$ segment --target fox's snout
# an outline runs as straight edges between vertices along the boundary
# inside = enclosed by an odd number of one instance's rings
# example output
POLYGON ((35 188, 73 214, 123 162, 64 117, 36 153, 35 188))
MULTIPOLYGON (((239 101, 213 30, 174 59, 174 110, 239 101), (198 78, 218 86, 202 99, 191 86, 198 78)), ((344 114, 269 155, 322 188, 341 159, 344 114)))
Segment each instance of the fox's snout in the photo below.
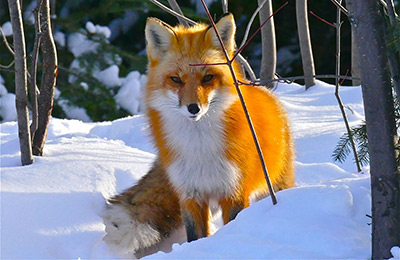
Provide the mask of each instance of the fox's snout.
POLYGON ((197 121, 207 112, 208 108, 197 103, 189 103, 191 104, 181 106, 181 110, 182 114, 192 121, 197 121))
POLYGON ((190 113, 194 115, 198 114, 200 112, 200 108, 197 103, 192 103, 188 105, 187 108, 187 109, 189 112, 190 113))

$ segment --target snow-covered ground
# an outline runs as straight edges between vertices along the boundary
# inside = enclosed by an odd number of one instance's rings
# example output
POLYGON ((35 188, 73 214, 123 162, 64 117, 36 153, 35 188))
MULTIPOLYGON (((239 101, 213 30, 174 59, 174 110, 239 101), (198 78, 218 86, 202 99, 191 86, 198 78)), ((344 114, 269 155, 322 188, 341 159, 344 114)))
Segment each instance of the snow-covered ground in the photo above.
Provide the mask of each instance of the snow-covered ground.
MULTIPOLYGON (((117 259, 102 240, 105 233, 101 217, 105 198, 122 191, 135 183, 148 170, 155 155, 147 134, 147 126, 143 116, 134 116, 110 122, 96 123, 85 123, 75 120, 52 119, 43 157, 36 157, 33 165, 22 167, 20 163, 16 121, 1 123, 1 259, 117 259)), ((303 86, 280 84, 276 92, 289 112, 296 146, 296 187, 277 193, 278 204, 273 206, 269 198, 259 201, 241 212, 236 219, 220 229, 212 236, 194 242, 174 245, 171 253, 157 253, 146 258, 151 259, 366 259, 370 259, 370 219, 365 215, 370 213, 370 188, 368 168, 364 169, 365 174, 357 173, 350 157, 345 164, 332 163, 331 154, 339 138, 346 130, 335 98, 333 86, 320 82, 306 92, 303 86)), ((360 123, 363 118, 361 88, 342 87, 341 92, 343 102, 353 110, 347 110, 352 125, 360 123)))

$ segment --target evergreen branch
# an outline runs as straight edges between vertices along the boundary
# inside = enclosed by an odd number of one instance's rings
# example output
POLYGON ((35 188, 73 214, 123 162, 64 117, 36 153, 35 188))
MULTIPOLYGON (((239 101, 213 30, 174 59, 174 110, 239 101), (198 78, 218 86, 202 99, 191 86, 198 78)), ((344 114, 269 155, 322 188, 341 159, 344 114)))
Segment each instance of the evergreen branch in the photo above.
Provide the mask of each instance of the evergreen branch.
POLYGON ((334 161, 338 161, 341 163, 343 163, 346 159, 350 152, 350 146, 348 133, 345 133, 339 140, 332 154, 332 157, 334 161))

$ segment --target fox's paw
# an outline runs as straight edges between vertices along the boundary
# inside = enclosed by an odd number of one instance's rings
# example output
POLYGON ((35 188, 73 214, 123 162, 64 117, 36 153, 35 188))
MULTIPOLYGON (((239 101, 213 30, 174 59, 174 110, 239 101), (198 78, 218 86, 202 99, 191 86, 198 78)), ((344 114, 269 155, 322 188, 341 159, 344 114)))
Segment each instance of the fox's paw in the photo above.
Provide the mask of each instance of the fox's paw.
POLYGON ((149 224, 139 222, 132 217, 123 205, 115 204, 109 204, 107 207, 103 215, 103 220, 106 227, 105 230, 107 234, 105 235, 104 240, 108 245, 112 251, 125 254, 134 253, 142 249, 147 248, 159 242, 161 238, 160 233, 149 224))

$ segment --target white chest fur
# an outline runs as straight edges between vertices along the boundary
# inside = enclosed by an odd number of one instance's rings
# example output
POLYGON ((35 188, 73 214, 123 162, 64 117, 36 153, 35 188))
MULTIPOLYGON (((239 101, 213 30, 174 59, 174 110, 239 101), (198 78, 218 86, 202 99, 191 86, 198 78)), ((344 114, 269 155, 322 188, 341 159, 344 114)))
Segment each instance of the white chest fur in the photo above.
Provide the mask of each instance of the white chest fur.
POLYGON ((153 96, 154 97, 150 102, 150 106, 160 112, 167 142, 169 148, 173 150, 175 155, 173 163, 166 169, 171 182, 176 189, 184 199, 218 199, 235 192, 239 178, 238 169, 235 164, 227 159, 224 152, 226 143, 224 131, 225 127, 223 119, 224 112, 233 102, 234 98, 215 94, 216 102, 212 102, 207 113, 198 121, 190 121, 179 112, 178 101, 176 95, 170 91, 167 96, 160 92, 153 96))

